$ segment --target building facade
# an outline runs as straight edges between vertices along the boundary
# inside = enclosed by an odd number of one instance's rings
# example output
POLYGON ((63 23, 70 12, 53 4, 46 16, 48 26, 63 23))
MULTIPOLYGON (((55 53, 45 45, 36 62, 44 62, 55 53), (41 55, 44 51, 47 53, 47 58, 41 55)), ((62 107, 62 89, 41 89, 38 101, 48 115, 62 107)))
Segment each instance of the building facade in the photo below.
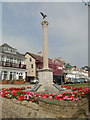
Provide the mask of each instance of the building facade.
MULTIPOLYGON (((29 81, 35 77, 36 76, 38 76, 38 70, 43 68, 43 57, 41 55, 37 55, 32 53, 27 52, 25 55, 26 60, 25 58, 26 68, 27 76, 29 81)), ((55 59, 52 59, 48 58, 48 64, 49 68, 53 70, 53 78, 56 79, 61 80, 59 81, 64 80, 63 71, 63 66, 62 62, 55 59)))
POLYGON ((17 80, 21 80, 21 79, 25 80, 26 65, 25 64, 25 57, 24 55, 19 53, 17 50, 18 49, 13 48, 7 44, 6 43, 0 46, 0 80, 12 80, 10 81, 17 80))
POLYGON ((85 69, 81 68, 77 68, 77 66, 73 66, 70 64, 64 61, 64 65, 63 70, 65 77, 65 79, 69 81, 69 79, 70 77, 70 80, 75 79, 80 79, 78 78, 83 79, 88 79, 88 71, 85 69))

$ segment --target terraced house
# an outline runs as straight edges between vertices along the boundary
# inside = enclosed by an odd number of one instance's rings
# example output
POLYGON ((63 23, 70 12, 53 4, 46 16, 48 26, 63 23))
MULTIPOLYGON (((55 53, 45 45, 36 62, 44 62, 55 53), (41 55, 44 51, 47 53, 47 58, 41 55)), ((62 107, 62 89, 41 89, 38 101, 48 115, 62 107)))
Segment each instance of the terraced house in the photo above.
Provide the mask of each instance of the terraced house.
POLYGON ((25 81, 25 74, 26 68, 25 61, 25 57, 24 55, 19 53, 17 50, 17 49, 14 48, 5 43, 6 44, 1 45, 0 48, 0 80, 4 81, 5 80, 12 80, 10 81, 24 79, 25 81))

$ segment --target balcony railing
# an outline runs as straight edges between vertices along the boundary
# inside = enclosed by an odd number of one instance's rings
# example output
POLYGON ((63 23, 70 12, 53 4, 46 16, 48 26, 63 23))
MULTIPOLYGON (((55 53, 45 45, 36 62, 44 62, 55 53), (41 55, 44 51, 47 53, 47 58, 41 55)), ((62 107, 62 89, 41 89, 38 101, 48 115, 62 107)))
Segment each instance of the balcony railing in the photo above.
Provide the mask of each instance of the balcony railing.
POLYGON ((5 67, 10 67, 17 68, 26 69, 26 65, 20 63, 20 64, 15 63, 11 63, 2 61, 0 61, 0 66, 5 67))

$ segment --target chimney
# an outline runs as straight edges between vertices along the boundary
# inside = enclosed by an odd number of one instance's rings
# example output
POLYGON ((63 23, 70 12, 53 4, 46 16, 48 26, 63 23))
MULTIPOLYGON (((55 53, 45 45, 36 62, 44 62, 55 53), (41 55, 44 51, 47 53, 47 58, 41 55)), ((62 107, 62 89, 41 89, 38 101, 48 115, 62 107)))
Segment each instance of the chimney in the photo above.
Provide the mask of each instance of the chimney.
POLYGON ((38 52, 39 57, 40 56, 43 56, 43 53, 42 52, 38 52))
POLYGON ((60 57, 56 59, 62 61, 63 60, 62 57, 60 57))

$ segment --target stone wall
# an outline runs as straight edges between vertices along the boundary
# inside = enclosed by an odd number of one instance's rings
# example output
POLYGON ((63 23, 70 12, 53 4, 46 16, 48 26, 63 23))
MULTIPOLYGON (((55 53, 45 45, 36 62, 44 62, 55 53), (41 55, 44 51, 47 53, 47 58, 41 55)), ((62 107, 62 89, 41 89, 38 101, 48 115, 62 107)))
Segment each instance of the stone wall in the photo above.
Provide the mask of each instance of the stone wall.
MULTIPOLYGON (((3 107, 5 107, 5 104, 8 109, 12 111, 17 113, 18 115, 16 116, 20 115, 23 118, 84 118, 88 117, 89 113, 88 112, 88 100, 86 98, 82 100, 75 102, 77 101, 62 101, 46 98, 40 98, 40 100, 39 105, 35 103, 30 102, 32 101, 27 102, 29 101, 19 101, 15 99, 7 99, 3 98, 3 107)), ((3 114, 4 116, 4 113, 3 114)))
POLYGON ((44 99, 46 98, 40 98, 39 107, 39 109, 47 113, 46 114, 46 115, 51 116, 58 118, 84 118, 89 115, 88 111, 89 107, 88 109, 88 100, 86 98, 79 101, 61 101, 53 99, 48 99, 50 98, 44 99))
POLYGON ((13 113, 12 119, 14 115, 14 119, 15 118, 14 114, 18 114, 16 116, 16 118, 39 118, 40 114, 39 116, 39 105, 35 103, 33 103, 29 101, 30 102, 26 101, 20 101, 14 98, 15 99, 7 99, 3 98, 3 102, 2 106, 3 108, 8 109, 7 114, 6 116, 4 112, 2 112, 2 117, 5 118, 9 118, 8 115, 8 111, 11 111, 12 112, 10 116, 9 114, 10 117, 13 113))

